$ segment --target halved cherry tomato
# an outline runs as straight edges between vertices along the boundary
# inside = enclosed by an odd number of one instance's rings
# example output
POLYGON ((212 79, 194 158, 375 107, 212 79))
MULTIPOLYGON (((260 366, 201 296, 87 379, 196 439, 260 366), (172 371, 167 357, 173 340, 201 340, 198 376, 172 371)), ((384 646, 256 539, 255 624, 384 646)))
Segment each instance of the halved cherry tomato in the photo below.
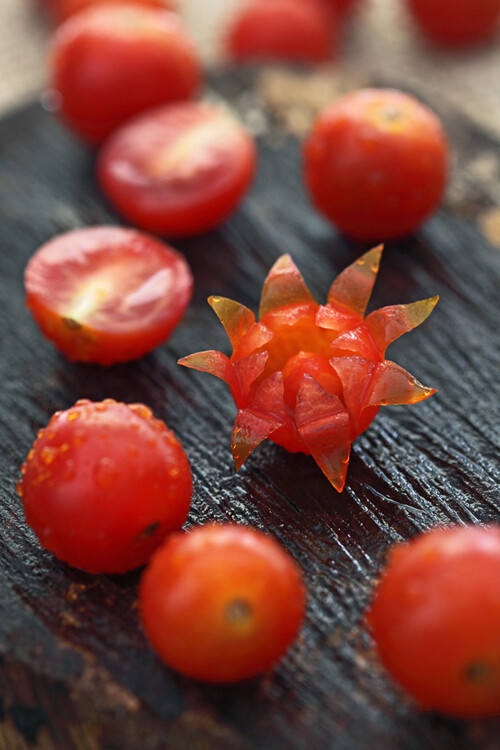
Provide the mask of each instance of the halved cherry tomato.
POLYGON ((102 402, 79 401, 68 410, 54 414, 46 429, 40 431, 23 467, 18 490, 23 502, 27 522, 34 530, 44 547, 69 564, 90 572, 120 573, 144 564, 154 550, 169 532, 180 529, 188 513, 192 491, 191 473, 188 461, 180 443, 163 422, 154 418, 149 408, 141 404, 122 404, 109 399, 102 402))
POLYGON ((148 352, 167 339, 182 317, 192 295, 192 275, 184 258, 172 248, 159 240, 136 231, 117 227, 99 227, 72 231, 59 236, 42 246, 29 262, 25 272, 27 303, 42 331, 69 359, 106 365, 137 358, 148 352))
POLYGON ((307 62, 319 62, 329 59, 336 52, 338 31, 336 20, 321 4, 318 0, 252 0, 235 17, 228 31, 226 46, 229 57, 235 61, 258 60, 287 60, 307 62))
MULTIPOLYGON (((61 23, 73 15, 92 6, 103 4, 112 4, 123 5, 124 1, 128 0, 43 0, 47 6, 51 16, 57 24, 61 23)), ((142 5, 164 9, 175 10, 177 6, 175 0, 130 0, 134 5, 142 5)))
POLYGON ((158 233, 172 235, 190 235, 206 231, 220 225, 237 206, 249 186, 255 170, 256 153, 253 140, 236 120, 222 109, 201 103, 183 103, 155 109, 140 116, 127 124, 109 139, 102 149, 98 162, 98 179, 103 190, 122 215, 136 225, 158 233))
POLYGON ((184 535, 177 534, 170 537, 154 556, 142 579, 139 599, 142 621, 147 635, 161 658, 167 665, 187 676, 212 683, 227 683, 251 677, 268 670, 280 659, 295 637, 304 616, 305 593, 299 568, 290 556, 271 537, 242 526, 228 524, 200 527, 184 535))
POLYGON ((475 43, 491 37, 498 28, 498 24, 500 17, 500 0, 438 0, 408 0, 409 9, 424 33, 434 40, 442 44, 457 47, 475 43))
POLYGON ((416 229, 437 206, 443 194, 447 173, 447 142, 439 119, 426 107, 414 98, 400 91, 367 89, 349 94, 334 102, 319 115, 305 144, 305 179, 314 203, 343 233, 358 239, 386 239, 405 235, 416 229))
POLYGON ((422 708, 460 716, 486 716, 500 713, 500 528, 453 527, 436 529, 420 536, 405 545, 397 545, 391 552, 388 564, 377 590, 368 617, 382 661, 395 680, 413 696, 422 708))
POLYGON ((177 14, 157 9, 132 5, 112 5, 102 4, 78 13, 58 28, 53 41, 51 53, 51 67, 52 87, 60 98, 60 112, 66 123, 89 142, 99 142, 135 114, 162 103, 189 99, 196 93, 201 81, 200 65, 196 51, 177 14))

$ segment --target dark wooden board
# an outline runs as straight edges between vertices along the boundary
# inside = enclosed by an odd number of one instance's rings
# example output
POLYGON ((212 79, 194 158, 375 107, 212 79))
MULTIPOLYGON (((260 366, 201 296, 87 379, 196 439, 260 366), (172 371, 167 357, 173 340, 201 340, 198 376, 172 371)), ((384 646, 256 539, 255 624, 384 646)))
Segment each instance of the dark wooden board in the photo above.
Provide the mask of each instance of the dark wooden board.
MULTIPOLYGON (((345 492, 338 496, 309 457, 288 454, 269 443, 258 449, 238 476, 233 469, 229 444, 234 408, 225 386, 211 377, 178 368, 177 357, 211 346, 228 350, 224 335, 205 299, 211 293, 230 296, 256 309, 264 275, 279 254, 290 251, 314 293, 323 300, 333 276, 366 248, 340 237, 312 211, 301 184, 298 142, 291 136, 273 131, 261 138, 258 181, 241 209, 219 232, 174 244, 187 255, 197 281, 193 303, 171 341, 140 361, 107 369, 68 363, 41 337, 24 305, 22 273, 28 259, 40 244, 59 232, 86 225, 118 221, 93 182, 93 157, 36 104, 0 122, 0 655, 0 748, 53 748, 171 750, 313 750, 321 748, 340 750, 492 750, 499 747, 500 724, 497 720, 464 722, 421 713, 383 676, 361 617, 389 545, 441 522, 491 522, 499 519, 500 254, 482 236, 473 221, 448 208, 440 212, 413 238, 387 246, 372 306, 410 301, 439 293, 442 301, 426 324, 394 345, 390 356, 440 392, 433 398, 414 407, 384 408, 370 428, 355 444, 345 492), (247 523, 275 534, 302 565, 310 592, 307 620, 297 643, 272 675, 237 686, 213 688, 182 679, 159 663, 140 630, 136 607, 138 574, 94 577, 64 566, 43 550, 25 523, 15 488, 21 464, 37 432, 55 410, 66 408, 80 397, 144 401, 179 434, 192 462, 195 484, 190 524, 216 519, 247 523)), ((446 123, 461 164, 485 151, 500 155, 500 146, 449 112, 446 123)), ((252 78, 226 75, 213 80, 218 92, 236 101, 252 78)), ((490 202, 487 193, 474 198, 473 210, 490 202)))

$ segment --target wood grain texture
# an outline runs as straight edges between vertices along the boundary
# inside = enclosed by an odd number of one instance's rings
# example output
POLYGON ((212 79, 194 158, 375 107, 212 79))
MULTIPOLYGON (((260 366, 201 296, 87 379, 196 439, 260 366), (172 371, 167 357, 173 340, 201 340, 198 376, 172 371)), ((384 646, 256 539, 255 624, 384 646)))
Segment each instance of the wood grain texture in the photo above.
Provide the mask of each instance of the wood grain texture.
MULTIPOLYGON (((436 215, 417 236, 387 247, 371 308, 441 294, 440 303, 428 322, 392 346, 390 356, 424 382, 440 389, 434 398, 413 407, 383 408, 371 428, 355 442, 345 491, 338 496, 309 457, 288 454, 270 443, 258 449, 238 475, 234 473, 229 445, 234 408, 226 387, 213 378, 177 367, 177 358, 209 346, 228 351, 224 335, 206 301, 208 294, 226 295, 256 309, 262 282, 270 265, 282 252, 290 252, 314 294, 323 300, 333 277, 366 248, 338 236, 311 209, 301 183, 299 150, 296 139, 271 127, 260 140, 259 179, 240 211, 219 232, 174 244, 186 254, 196 278, 195 297, 183 323, 168 343, 140 361, 107 369, 67 363, 39 333, 23 303, 22 270, 33 252, 54 234, 80 226, 118 221, 93 182, 93 156, 36 105, 0 123, 0 439, 0 654, 0 749, 23 748, 188 750, 372 750, 493 750, 498 747, 499 721, 460 722, 418 712, 381 672, 362 615, 389 545, 439 523, 487 522, 499 520, 500 254, 487 243, 471 219, 449 207, 436 215), (208 687, 180 678, 159 663, 140 630, 136 607, 138 572, 122 576, 90 576, 59 563, 41 548, 25 521, 15 489, 20 467, 39 427, 80 397, 144 402, 180 436, 191 461, 196 482, 190 524, 216 519, 247 523, 275 534, 303 567, 310 593, 307 620, 297 643, 272 675, 234 687, 208 687)), ((465 163, 484 151, 500 154, 500 146, 451 113, 444 113, 459 158, 465 163)), ((235 101, 253 83, 251 74, 215 77, 213 87, 235 101)), ((474 208, 489 205, 489 195, 474 196, 474 208)))

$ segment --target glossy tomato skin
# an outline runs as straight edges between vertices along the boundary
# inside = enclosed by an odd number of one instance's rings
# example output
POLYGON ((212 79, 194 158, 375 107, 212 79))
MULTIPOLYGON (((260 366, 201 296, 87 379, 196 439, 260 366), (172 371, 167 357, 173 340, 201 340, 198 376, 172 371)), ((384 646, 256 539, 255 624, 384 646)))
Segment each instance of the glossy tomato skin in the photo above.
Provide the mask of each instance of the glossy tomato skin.
POLYGON ((163 103, 190 99, 196 94, 201 82, 201 69, 196 51, 177 14, 158 9, 129 5, 111 5, 103 4, 83 11, 68 20, 57 29, 52 45, 50 59, 52 89, 60 99, 60 114, 69 126, 90 143, 98 143, 137 113, 163 103))
POLYGON ((255 171, 256 149, 252 138, 237 121, 221 109, 210 105, 188 102, 154 109, 136 118, 115 133, 104 145, 98 159, 97 174, 102 190, 123 216, 136 225, 153 232, 174 236, 194 235, 217 227, 236 209, 250 185, 255 171))
POLYGON ((500 528, 453 527, 433 530, 416 538, 406 545, 399 545, 394 548, 372 604, 368 617, 382 661, 394 679, 413 696, 422 708, 459 716, 487 716, 500 713, 500 528))
POLYGON ((279 660, 296 636, 304 615, 305 593, 299 568, 288 554, 270 537, 245 527, 227 524, 201 527, 184 535, 173 535, 155 554, 142 579, 139 599, 141 617, 146 634, 162 660, 169 666, 186 676, 211 683, 229 683, 252 677, 268 670, 279 660))
POLYGON ((77 230, 58 236, 41 247, 30 260, 25 272, 26 303, 42 331, 69 360, 91 362, 106 366, 140 357, 166 340, 180 321, 191 298, 193 283, 191 272, 184 258, 172 248, 159 240, 138 231, 115 227, 102 226, 77 230))
POLYGON ((182 446, 165 424, 153 417, 150 409, 141 404, 125 404, 108 400, 101 402, 79 401, 67 411, 57 412, 35 442, 22 469, 22 479, 17 488, 23 502, 27 522, 35 532, 44 546, 60 559, 75 567, 94 573, 120 573, 143 565, 168 532, 180 529, 188 513, 192 491, 190 467, 182 446))
POLYGON ((498 29, 498 24, 500 17, 500 0, 439 0, 408 0, 408 6, 414 18, 424 33, 433 40, 444 45, 454 47, 466 46, 490 38, 498 29))
MULTIPOLYGON (((47 6, 49 12, 55 23, 62 23, 70 17, 88 8, 103 4, 109 4, 122 5, 125 0, 43 0, 47 6)), ((172 0, 133 0, 134 4, 163 9, 176 10, 176 3, 172 0)))
POLYGON ((312 63, 328 60, 336 51, 338 31, 336 20, 318 0, 251 0, 235 17, 228 31, 226 43, 227 54, 231 60, 240 62, 278 60, 312 63))
POLYGON ((444 192, 448 166, 448 150, 446 138, 438 118, 427 108, 411 96, 395 90, 367 89, 348 94, 330 105, 319 115, 305 144, 304 153, 305 179, 314 205, 345 234, 358 239, 387 239, 406 235, 415 230, 438 205, 444 192))

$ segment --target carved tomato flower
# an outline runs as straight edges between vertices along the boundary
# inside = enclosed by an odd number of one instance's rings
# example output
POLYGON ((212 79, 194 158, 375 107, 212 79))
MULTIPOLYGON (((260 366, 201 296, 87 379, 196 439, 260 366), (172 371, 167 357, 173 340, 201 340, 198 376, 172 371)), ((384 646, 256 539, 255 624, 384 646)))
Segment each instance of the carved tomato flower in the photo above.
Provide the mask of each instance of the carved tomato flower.
POLYGON ((344 486, 352 441, 368 427, 375 417, 380 405, 413 404, 428 397, 436 391, 424 386, 397 364, 385 359, 385 351, 389 344, 424 321, 435 307, 438 297, 407 304, 385 307, 364 316, 378 270, 382 250, 381 246, 366 253, 337 277, 330 288, 326 306, 317 304, 289 255, 283 255, 273 266, 264 284, 260 304, 258 322, 251 310, 232 300, 215 296, 208 300, 224 327, 233 348, 231 358, 218 351, 199 352, 179 360, 179 364, 216 375, 227 383, 238 410, 232 433, 232 452, 237 470, 266 437, 290 451, 311 454, 333 486, 340 492, 344 486))

